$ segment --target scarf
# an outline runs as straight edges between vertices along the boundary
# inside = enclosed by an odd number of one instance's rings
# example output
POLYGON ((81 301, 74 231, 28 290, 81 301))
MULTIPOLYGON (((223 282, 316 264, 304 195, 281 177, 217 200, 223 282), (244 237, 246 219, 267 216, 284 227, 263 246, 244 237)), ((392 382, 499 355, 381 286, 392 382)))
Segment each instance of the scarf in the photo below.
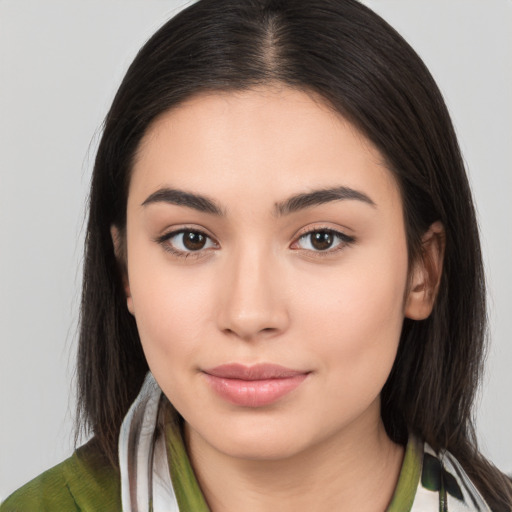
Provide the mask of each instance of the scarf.
POLYGON ((139 394, 129 410, 122 424, 119 439, 119 454, 121 481, 121 488, 122 510, 126 512, 180 512, 170 476, 163 425, 163 414, 160 404, 163 393, 150 372, 145 379, 139 394))

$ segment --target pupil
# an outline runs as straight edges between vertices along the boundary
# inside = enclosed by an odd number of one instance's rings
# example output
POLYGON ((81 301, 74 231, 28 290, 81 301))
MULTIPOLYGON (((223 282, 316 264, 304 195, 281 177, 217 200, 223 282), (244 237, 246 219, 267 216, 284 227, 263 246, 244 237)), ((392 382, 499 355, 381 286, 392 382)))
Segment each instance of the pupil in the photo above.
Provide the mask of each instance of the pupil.
POLYGON ((206 237, 200 233, 194 232, 184 232, 183 239, 183 243, 186 248, 193 251, 202 249, 206 242, 206 237))
POLYGON ((312 244, 316 249, 321 250, 325 250, 330 248, 333 242, 333 236, 331 232, 325 231, 315 232, 312 236, 312 244))

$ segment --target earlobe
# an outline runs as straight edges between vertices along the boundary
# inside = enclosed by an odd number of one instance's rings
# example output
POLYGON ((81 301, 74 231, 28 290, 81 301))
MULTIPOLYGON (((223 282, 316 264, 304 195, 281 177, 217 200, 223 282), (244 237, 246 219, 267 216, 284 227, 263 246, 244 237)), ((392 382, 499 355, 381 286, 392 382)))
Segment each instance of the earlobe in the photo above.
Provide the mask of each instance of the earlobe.
POLYGON ((124 290, 127 302, 127 307, 130 313, 133 315, 133 304, 127 271, 126 259, 125 240, 119 229, 113 224, 110 229, 114 252, 122 277, 124 290))
POLYGON ((405 304, 405 317, 415 320, 423 320, 427 318, 432 311, 437 295, 442 273, 445 242, 445 232, 443 224, 437 220, 429 228, 422 238, 422 246, 421 253, 415 261, 411 270, 408 292, 405 304))

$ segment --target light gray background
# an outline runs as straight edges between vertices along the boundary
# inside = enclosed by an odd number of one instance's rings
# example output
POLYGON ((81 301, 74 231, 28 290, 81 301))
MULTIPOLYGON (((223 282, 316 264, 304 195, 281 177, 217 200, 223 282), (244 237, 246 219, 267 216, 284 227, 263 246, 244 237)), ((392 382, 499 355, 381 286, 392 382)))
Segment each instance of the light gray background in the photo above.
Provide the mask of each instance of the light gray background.
MULTIPOLYGON (((100 125, 127 66, 143 42, 185 2, 177 0, 0 0, 0 499, 31 478, 70 455, 73 447, 72 418, 74 408, 73 381, 85 201, 100 125)), ((512 1, 506 0, 365 0, 373 8, 399 30, 424 59, 440 85, 454 120, 467 163, 479 212, 489 284, 493 344, 480 405, 477 410, 478 430, 484 452, 502 469, 512 473, 512 335, 509 318, 512 304, 512 174, 509 167, 512 160, 512 1)))

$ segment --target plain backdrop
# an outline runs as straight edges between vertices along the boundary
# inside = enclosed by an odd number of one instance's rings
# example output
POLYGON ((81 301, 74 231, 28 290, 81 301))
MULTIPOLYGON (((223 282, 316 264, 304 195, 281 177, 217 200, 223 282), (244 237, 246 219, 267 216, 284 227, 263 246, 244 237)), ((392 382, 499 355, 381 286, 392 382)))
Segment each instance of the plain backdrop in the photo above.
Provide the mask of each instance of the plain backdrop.
MULTIPOLYGON (((103 118, 127 66, 145 40, 185 2, 165 0, 0 0, 0 469, 0 499, 37 474, 69 456, 73 448, 74 365, 86 196, 95 150, 103 118)), ((481 401, 476 410, 479 437, 484 452, 504 471, 512 472, 512 329, 509 319, 512 303, 512 97, 512 0, 369 0, 365 1, 394 26, 411 43, 432 70, 449 106, 466 160, 478 208, 489 286, 492 343, 481 401)))

